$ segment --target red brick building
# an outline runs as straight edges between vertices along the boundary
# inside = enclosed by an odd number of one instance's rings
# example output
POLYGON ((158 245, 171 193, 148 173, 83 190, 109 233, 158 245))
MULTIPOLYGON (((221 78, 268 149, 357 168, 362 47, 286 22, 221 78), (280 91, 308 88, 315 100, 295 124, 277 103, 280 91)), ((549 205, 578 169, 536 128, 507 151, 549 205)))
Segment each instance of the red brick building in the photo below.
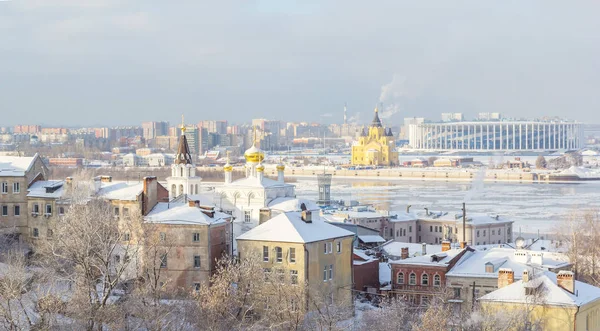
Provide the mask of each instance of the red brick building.
POLYGON ((470 248, 462 249, 451 249, 450 243, 446 242, 442 244, 442 252, 430 254, 394 261, 390 261, 392 275, 391 279, 392 283, 392 289, 391 294, 402 297, 407 301, 415 305, 426 305, 432 297, 444 289, 446 282, 446 273, 469 251, 474 251, 470 248))
POLYGON ((364 254, 364 251, 355 249, 354 252, 353 257, 354 289, 358 291, 365 291, 371 293, 377 293, 380 286, 379 279, 379 261, 377 258, 364 254))

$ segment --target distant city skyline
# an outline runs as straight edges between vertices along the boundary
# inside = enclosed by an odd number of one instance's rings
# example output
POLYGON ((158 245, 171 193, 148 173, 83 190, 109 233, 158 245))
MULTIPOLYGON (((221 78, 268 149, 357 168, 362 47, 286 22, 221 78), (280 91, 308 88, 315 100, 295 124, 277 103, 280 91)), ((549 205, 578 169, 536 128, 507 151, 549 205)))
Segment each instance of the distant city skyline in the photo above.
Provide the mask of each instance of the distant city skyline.
POLYGON ((0 127, 34 123, 46 126, 100 126, 139 125, 145 121, 168 121, 174 126, 182 113, 191 124, 203 120, 226 120, 234 124, 261 118, 294 122, 342 123, 345 103, 349 122, 369 123, 374 105, 383 101, 382 119, 388 126, 400 126, 406 116, 439 120, 441 113, 464 113, 468 119, 481 112, 498 112, 511 118, 563 117, 587 123, 600 123, 600 37, 599 2, 519 1, 489 3, 472 0, 447 2, 384 1, 366 4, 361 1, 302 2, 298 4, 285 1, 265 0, 237 3, 181 2, 176 6, 164 1, 121 1, 32 0, 0 2, 0 127))

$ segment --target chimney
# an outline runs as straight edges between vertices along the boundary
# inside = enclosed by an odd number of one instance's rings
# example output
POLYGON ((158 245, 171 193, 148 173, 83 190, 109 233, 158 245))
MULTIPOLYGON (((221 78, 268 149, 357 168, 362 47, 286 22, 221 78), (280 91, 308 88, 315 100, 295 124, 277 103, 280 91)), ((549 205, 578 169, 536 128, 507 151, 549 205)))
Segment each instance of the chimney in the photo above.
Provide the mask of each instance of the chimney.
POLYGON ((426 216, 429 216, 429 209, 428 208, 424 208, 426 213, 426 216))
POLYGON ((308 210, 305 210, 301 212, 301 219, 306 223, 312 223, 312 212, 308 210))
POLYGON ((422 243, 422 256, 426 255, 427 254, 427 250, 426 248, 427 244, 426 243, 422 243))
POLYGON ((188 201, 188 206, 191 207, 195 207, 195 201, 190 201, 192 200, 188 201))
POLYGON ((572 294, 575 294, 575 286, 574 273, 570 271, 563 271, 559 271, 557 275, 557 284, 558 286, 572 294))
POLYGON ((73 181, 73 177, 66 177, 65 182, 66 184, 71 185, 73 181))
POLYGON ((514 281, 514 272, 512 269, 506 268, 500 268, 498 272, 498 287, 499 289, 509 285, 513 283, 514 281))
POLYGON ((198 207, 202 213, 206 215, 211 218, 213 218, 215 214, 215 212, 214 207, 209 207, 201 206, 199 205, 199 201, 195 201, 194 203, 196 207, 198 207))
POLYGON ((408 247, 402 247, 401 250, 401 259, 407 259, 409 256, 409 251, 408 247))
POLYGON ((147 176, 143 178, 143 209, 142 211, 143 215, 147 215, 154 207, 158 202, 158 184, 157 177, 153 176, 147 176))
POLYGON ((409 213, 410 212, 410 208, 413 207, 411 205, 407 205, 406 209, 406 213, 409 213))
POLYGON ((461 249, 465 249, 467 246, 467 245, 466 241, 461 241, 460 243, 460 247, 461 249))
POLYGON ((101 182, 112 182, 112 176, 101 176, 101 182))
POLYGON ((267 208, 261 208, 259 214, 259 225, 264 223, 270 219, 271 217, 271 209, 267 208))
POLYGON ((529 276, 529 272, 526 268, 523 272, 522 276, 522 280, 524 283, 529 282, 530 278, 529 276))
POLYGON ((443 241, 442 244, 442 252, 443 252, 447 251, 451 249, 451 245, 450 241, 443 241))

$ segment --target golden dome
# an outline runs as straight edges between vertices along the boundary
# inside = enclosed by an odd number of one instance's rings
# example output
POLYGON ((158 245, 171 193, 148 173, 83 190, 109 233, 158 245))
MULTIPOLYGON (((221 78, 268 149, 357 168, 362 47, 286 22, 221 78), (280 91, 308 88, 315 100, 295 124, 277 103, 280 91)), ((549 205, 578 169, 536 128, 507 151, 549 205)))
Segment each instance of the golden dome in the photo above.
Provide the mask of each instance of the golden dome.
POLYGON ((233 168, 228 162, 224 167, 223 170, 226 172, 232 172, 233 168))
POLYGON ((264 172, 265 168, 262 164, 260 164, 256 167, 256 171, 259 172, 264 172))
POLYGON ((277 171, 284 171, 285 169, 285 165, 284 165, 280 163, 280 165, 279 163, 276 167, 277 171))
POLYGON ((264 160, 264 155, 263 151, 258 148, 254 145, 252 145, 252 147, 245 151, 244 156, 246 160, 246 162, 251 162, 258 163, 264 160))

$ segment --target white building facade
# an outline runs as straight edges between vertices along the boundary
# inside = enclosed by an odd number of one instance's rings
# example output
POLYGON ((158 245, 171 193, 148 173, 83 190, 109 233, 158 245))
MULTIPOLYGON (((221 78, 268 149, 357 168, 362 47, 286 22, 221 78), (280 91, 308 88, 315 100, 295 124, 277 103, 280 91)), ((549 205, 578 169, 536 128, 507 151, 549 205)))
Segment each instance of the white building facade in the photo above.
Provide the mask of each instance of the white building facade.
POLYGON ((480 151, 513 150, 548 151, 553 150, 573 150, 583 148, 585 144, 584 127, 583 123, 562 121, 482 121, 480 122, 422 123, 409 125, 409 144, 413 149, 434 150, 476 150, 480 151))

